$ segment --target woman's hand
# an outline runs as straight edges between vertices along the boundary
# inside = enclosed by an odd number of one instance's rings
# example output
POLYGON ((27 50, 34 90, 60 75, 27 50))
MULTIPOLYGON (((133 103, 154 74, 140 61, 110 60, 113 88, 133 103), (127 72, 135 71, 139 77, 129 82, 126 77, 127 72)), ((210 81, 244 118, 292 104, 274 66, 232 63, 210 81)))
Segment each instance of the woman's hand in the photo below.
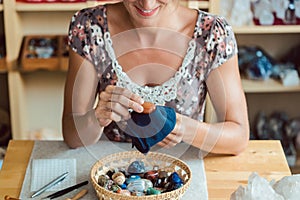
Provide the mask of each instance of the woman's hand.
POLYGON ((105 127, 109 125, 113 121, 118 122, 124 120, 130 119, 130 114, 128 108, 140 113, 144 111, 142 105, 144 103, 143 99, 139 96, 133 93, 127 89, 111 85, 108 85, 105 90, 100 93, 99 98, 98 104, 95 110, 95 115, 99 122, 100 126, 105 127))
POLYGON ((158 143, 159 146, 168 148, 176 145, 182 141, 183 141, 183 134, 184 132, 182 124, 182 115, 176 113, 176 123, 174 128, 171 133, 166 136, 162 141, 158 143))

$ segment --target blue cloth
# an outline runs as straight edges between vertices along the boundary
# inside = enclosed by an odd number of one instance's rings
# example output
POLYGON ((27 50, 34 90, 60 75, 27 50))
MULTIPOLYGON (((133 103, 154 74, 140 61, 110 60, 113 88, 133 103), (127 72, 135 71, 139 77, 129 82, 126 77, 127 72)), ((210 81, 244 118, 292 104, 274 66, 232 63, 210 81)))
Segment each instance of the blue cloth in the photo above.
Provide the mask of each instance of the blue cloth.
POLYGON ((156 110, 149 114, 133 112, 131 114, 131 118, 127 122, 127 126, 125 132, 131 137, 132 141, 132 146, 137 148, 140 152, 145 154, 149 152, 150 148, 156 144, 161 141, 174 129, 176 122, 176 114, 174 109, 169 107, 163 106, 156 106, 156 110))

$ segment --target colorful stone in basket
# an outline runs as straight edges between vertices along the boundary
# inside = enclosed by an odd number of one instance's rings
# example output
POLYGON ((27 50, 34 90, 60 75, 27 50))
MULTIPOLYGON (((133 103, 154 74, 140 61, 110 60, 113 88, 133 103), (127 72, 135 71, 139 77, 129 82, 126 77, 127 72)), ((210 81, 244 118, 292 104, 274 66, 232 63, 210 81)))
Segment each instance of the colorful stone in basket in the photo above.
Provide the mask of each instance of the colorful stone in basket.
POLYGON ((146 155, 143 154, 137 151, 131 151, 127 152, 122 152, 115 154, 113 154, 101 159, 93 165, 91 172, 91 177, 93 185, 100 200, 103 199, 115 200, 120 199, 125 200, 144 199, 149 200, 160 199, 169 200, 180 199, 189 186, 191 181, 191 171, 186 163, 174 157, 160 153, 150 152, 146 155), (130 169, 138 163, 139 166, 143 166, 143 173, 138 173, 133 175, 129 173, 122 173, 117 170, 130 169), (112 171, 116 173, 111 176, 115 178, 120 176, 122 181, 120 181, 109 178, 112 171), (121 184, 124 179, 123 174, 125 177, 125 181, 121 189, 121 184))

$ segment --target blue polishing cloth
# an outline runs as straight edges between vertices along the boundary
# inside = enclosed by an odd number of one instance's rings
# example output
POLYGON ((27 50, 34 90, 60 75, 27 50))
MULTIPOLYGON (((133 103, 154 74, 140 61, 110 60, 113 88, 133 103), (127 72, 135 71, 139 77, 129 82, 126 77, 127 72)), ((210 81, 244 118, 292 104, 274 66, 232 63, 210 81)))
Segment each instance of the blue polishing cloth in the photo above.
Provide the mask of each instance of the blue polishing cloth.
POLYGON ((131 114, 131 118, 127 122, 127 126, 125 132, 131 137, 132 141, 132 146, 137 148, 140 152, 145 154, 149 152, 150 148, 156 144, 161 141, 174 129, 176 122, 176 114, 174 109, 170 107, 162 106, 156 106, 156 110, 149 114, 133 112, 131 114))

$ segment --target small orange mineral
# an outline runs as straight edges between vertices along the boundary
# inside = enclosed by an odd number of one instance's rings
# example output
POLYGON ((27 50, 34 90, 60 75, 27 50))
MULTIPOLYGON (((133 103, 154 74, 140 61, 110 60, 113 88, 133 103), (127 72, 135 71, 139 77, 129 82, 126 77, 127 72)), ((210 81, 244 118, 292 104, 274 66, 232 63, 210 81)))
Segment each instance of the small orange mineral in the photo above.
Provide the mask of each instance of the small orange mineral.
POLYGON ((144 104, 142 105, 144 109, 143 112, 143 113, 148 114, 154 111, 156 108, 155 104, 154 104, 150 102, 144 102, 144 104))

